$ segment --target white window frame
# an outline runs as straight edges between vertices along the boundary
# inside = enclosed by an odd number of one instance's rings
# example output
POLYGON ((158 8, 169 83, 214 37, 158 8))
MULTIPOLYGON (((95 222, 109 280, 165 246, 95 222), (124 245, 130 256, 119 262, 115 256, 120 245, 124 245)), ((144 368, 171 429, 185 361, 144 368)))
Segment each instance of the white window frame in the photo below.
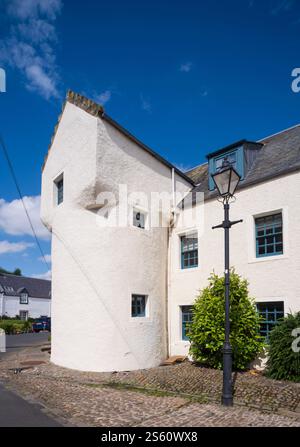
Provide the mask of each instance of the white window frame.
POLYGON ((24 305, 28 305, 29 303, 29 297, 27 292, 22 292, 20 295, 20 304, 24 305), (25 298, 25 302, 21 300, 23 299, 25 298))

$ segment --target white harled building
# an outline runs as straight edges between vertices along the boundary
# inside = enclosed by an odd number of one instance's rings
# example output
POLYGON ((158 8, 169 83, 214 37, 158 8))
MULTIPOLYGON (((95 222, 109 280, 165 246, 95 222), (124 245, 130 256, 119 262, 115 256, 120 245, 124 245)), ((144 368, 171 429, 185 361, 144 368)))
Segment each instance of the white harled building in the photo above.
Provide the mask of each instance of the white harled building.
POLYGON ((69 92, 53 137, 43 169, 41 218, 52 234, 52 362, 65 367, 91 371, 117 371, 155 367, 171 355, 186 355, 190 349, 184 328, 191 317, 191 307, 199 289, 205 287, 211 271, 223 274, 223 231, 211 228, 223 220, 223 209, 217 198, 211 176, 227 157, 242 177, 231 212, 232 220, 244 219, 231 230, 231 263, 237 272, 249 280, 251 293, 256 299, 258 311, 267 318, 260 330, 267 336, 275 321, 286 313, 300 311, 300 125, 257 142, 243 140, 208 155, 208 162, 184 174, 129 133, 105 113, 103 107, 76 93, 69 92))

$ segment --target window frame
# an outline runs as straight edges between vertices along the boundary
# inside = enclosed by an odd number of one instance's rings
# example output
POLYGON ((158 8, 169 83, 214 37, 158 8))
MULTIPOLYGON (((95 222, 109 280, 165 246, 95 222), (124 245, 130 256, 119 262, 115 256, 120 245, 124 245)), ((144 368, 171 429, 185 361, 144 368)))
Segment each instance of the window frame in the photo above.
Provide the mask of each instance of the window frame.
POLYGON ((254 216, 254 226, 255 248, 255 255, 256 259, 268 258, 272 257, 283 256, 285 253, 284 228, 284 218, 282 210, 278 211, 262 215, 263 216, 254 216), (272 226, 265 223, 260 229, 257 221, 260 220, 267 219, 272 217, 273 221, 272 226), (274 221, 277 216, 281 216, 281 232, 276 232, 276 223, 274 221), (267 252, 268 246, 272 246, 276 250, 269 253, 267 252), (266 239, 263 245, 259 245, 258 239, 262 238, 266 239), (272 233, 267 234, 267 230, 270 226, 274 227, 272 233), (264 246, 265 252, 260 254, 258 249, 264 246), (267 238, 271 237, 273 238, 273 243, 267 243, 267 238), (282 245, 282 251, 276 251, 277 245, 282 245), (276 242, 275 237, 281 235, 281 241, 276 242), (264 228, 264 234, 259 236, 258 232, 263 230, 261 228, 264 228))
POLYGON ((285 313, 284 312, 284 300, 280 301, 260 301, 256 302, 256 309, 259 315, 261 316, 266 315, 266 319, 265 321, 261 321, 260 325, 260 335, 264 338, 265 338, 268 343, 269 339, 269 335, 274 326, 280 321, 280 319, 284 318, 285 313), (266 309, 266 311, 263 311, 259 309, 260 305, 262 307, 273 306, 275 310, 270 310, 266 309), (271 314, 274 313, 274 320, 269 320, 268 318, 269 314, 271 314), (276 306, 277 304, 277 307, 282 306, 282 310, 278 310, 277 311, 276 306), (261 326, 265 324, 266 328, 264 331, 261 327, 261 326), (277 318, 277 314, 281 314, 281 316, 277 318))
POLYGON ((183 342, 189 341, 189 339, 186 334, 186 325, 192 322, 192 313, 193 305, 181 305, 180 307, 181 327, 181 341, 185 341, 183 342), (185 320, 185 316, 188 316, 187 320, 186 318, 185 320))
POLYGON ((29 297, 27 292, 24 292, 20 293, 19 303, 22 305, 28 305, 29 303, 29 297), (25 296, 26 301, 24 302, 23 303, 22 298, 24 298, 25 296))
POLYGON ((245 170, 244 163, 245 165, 244 154, 244 146, 238 146, 227 151, 214 156, 210 157, 208 162, 209 168, 209 190, 212 191, 216 189, 216 187, 212 177, 217 171, 216 166, 216 162, 221 159, 229 156, 235 154, 236 158, 236 162, 234 167, 235 169, 241 177, 241 180, 244 180, 245 170))
POLYGON ((60 206, 64 201, 64 194, 65 190, 64 186, 64 173, 63 171, 60 175, 55 178, 53 182, 54 184, 54 202, 55 206, 60 206), (60 192, 60 188, 59 185, 62 184, 62 192, 60 192))
POLYGON ((136 318, 145 318, 148 316, 147 315, 148 295, 142 294, 133 293, 132 295, 131 293, 131 318, 135 319, 136 318), (143 308, 139 313, 138 311, 138 307, 142 307, 140 303, 139 305, 136 301, 134 304, 134 298, 135 300, 139 299, 140 298, 144 299, 143 308), (135 307, 135 311, 134 309, 135 307))
MULTIPOLYGON (((186 270, 196 268, 200 267, 199 266, 199 243, 198 230, 193 232, 186 233, 179 235, 180 239, 180 269, 182 270, 186 270), (197 248, 194 248, 191 250, 184 251, 183 249, 184 241, 185 238, 190 239, 197 239, 197 248), (196 256, 192 257, 191 258, 196 259, 198 259, 197 260, 196 264, 192 265, 189 264, 185 266, 185 254, 189 254, 193 252, 196 252, 196 256), (193 238, 193 236, 197 236, 195 237, 193 238)), ((189 258, 188 256, 188 263, 190 260, 190 256, 189 258)), ((193 245, 195 244, 194 242, 193 245)))
POLYGON ((147 213, 142 210, 135 208, 133 208, 132 217, 132 226, 136 228, 144 230, 146 229, 147 213), (143 216, 143 226, 139 226, 135 224, 137 221, 136 217, 134 217, 138 214, 139 214, 143 216))

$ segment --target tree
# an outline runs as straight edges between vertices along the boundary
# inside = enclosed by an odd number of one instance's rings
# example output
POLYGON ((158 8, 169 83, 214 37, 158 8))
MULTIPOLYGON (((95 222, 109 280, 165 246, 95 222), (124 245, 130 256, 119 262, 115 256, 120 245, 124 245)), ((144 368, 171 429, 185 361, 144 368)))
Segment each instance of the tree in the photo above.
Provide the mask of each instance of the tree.
MULTIPOLYGON (((225 335, 225 307, 224 284, 224 277, 219 277, 213 273, 209 279, 209 285, 201 291, 193 307, 193 319, 187 330, 189 338, 191 342, 190 353, 195 361, 213 368, 221 369, 223 366, 223 355, 222 351, 225 335)), ((233 351, 233 368, 236 370, 242 370, 247 369, 249 365, 263 349, 264 344, 259 333, 259 325, 260 319, 255 306, 254 300, 249 297, 248 286, 247 280, 242 279, 233 269, 231 273, 230 292, 230 340, 233 351)))
POLYGON ((266 374, 273 379, 300 382, 300 311, 294 315, 290 314, 277 324, 270 333, 269 341, 270 343, 268 351, 269 357, 267 363, 266 374))
POLYGON ((21 269, 17 268, 12 272, 8 271, 5 269, 1 267, 0 268, 0 275, 1 273, 4 274, 11 274, 19 276, 23 276, 22 275, 21 269))

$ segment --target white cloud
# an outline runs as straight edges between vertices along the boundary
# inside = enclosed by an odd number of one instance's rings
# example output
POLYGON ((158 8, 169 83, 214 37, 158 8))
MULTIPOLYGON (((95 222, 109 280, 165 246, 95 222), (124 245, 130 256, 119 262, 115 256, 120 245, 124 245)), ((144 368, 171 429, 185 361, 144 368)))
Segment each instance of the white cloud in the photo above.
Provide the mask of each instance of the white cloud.
POLYGON ((44 262, 46 260, 47 263, 51 263, 51 255, 49 254, 45 254, 43 258, 42 256, 38 258, 38 260, 44 262))
POLYGON ((110 101, 112 94, 111 90, 105 90, 105 91, 99 94, 94 95, 94 98, 95 102, 102 104, 100 105, 104 105, 109 101, 110 101))
MULTIPOLYGON (((22 235, 28 235, 32 236, 32 231, 23 207, 21 200, 17 199, 10 202, 5 201, 4 199, 0 199, 0 229, 3 230, 6 234, 19 236, 22 235)), ((50 238, 50 234, 46 228, 43 225, 40 219, 40 196, 33 196, 29 197, 25 196, 23 199, 27 210, 32 222, 33 226, 38 237, 46 240, 50 238)))
POLYGON ((44 20, 40 19, 33 19, 25 23, 21 23, 17 25, 15 29, 19 32, 20 36, 22 36, 24 40, 28 40, 32 42, 39 43, 50 41, 56 41, 57 39, 55 28, 53 25, 44 20))
POLYGON ((22 252, 33 246, 35 244, 25 242, 21 242, 15 243, 4 240, 5 241, 0 241, 0 254, 15 253, 22 252))
POLYGON ((140 98, 141 102, 141 106, 142 110, 147 111, 145 112, 151 113, 152 111, 152 107, 150 102, 148 101, 150 100, 145 99, 143 95, 141 93, 140 98))
POLYGON ((62 8, 62 0, 11 0, 7 6, 7 13, 12 20, 9 36, 0 43, 0 59, 4 62, 19 70, 25 78, 25 85, 28 90, 37 92, 46 99, 55 98, 59 97, 58 85, 59 81, 58 70, 54 49, 54 44, 57 40, 56 30, 53 22, 62 8))
POLYGON ((191 62, 187 62, 183 64, 182 63, 179 70, 182 72, 186 72, 186 73, 191 71, 193 64, 191 62))
POLYGON ((51 270, 48 270, 48 271, 42 274, 32 274, 31 277, 41 279, 51 280, 51 276, 52 276, 51 270))
POLYGON ((9 4, 7 10, 10 15, 19 19, 24 20, 41 15, 43 15, 53 21, 60 12, 62 8, 62 4, 61 0, 9 0, 9 4))

